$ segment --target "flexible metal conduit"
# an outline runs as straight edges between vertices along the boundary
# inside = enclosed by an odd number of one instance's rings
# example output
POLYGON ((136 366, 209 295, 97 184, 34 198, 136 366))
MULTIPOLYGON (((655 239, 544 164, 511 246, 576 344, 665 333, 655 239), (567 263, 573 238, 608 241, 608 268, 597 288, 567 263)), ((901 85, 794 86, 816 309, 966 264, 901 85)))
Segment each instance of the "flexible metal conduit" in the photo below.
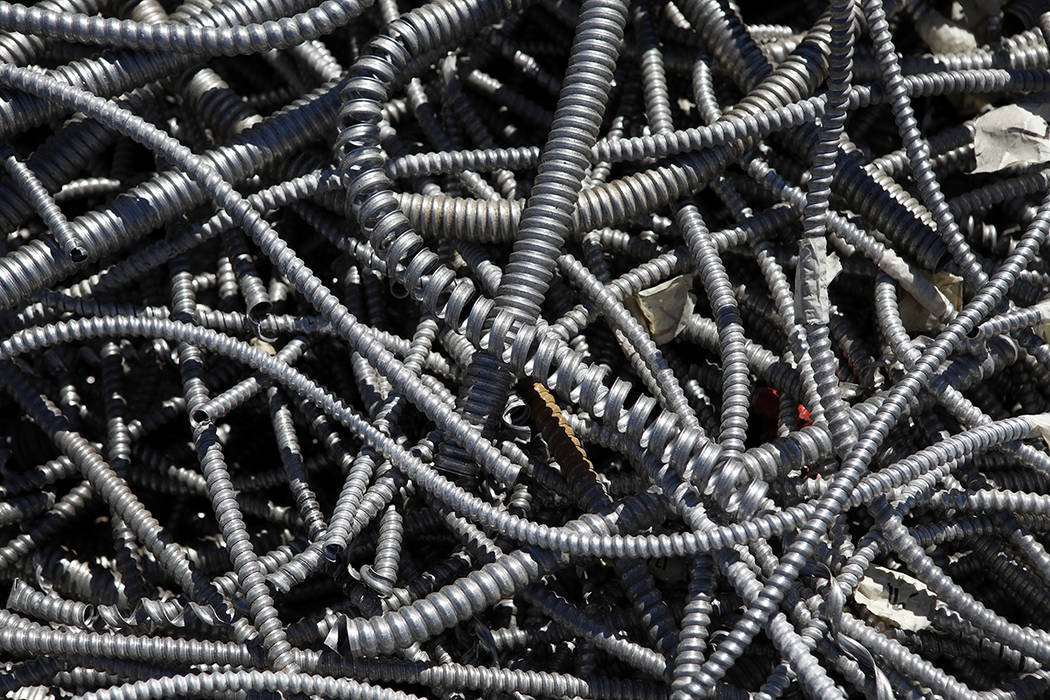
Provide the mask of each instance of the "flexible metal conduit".
POLYGON ((1050 87, 1050 5, 1033 0, 942 6, 922 0, 802 0, 782 4, 697 0, 185 0, 43 0, 30 6, 0 1, 0 589, 0 689, 7 694, 104 699, 208 697, 732 699, 759 698, 1040 698, 1050 694, 1050 193, 1044 97, 1050 87))

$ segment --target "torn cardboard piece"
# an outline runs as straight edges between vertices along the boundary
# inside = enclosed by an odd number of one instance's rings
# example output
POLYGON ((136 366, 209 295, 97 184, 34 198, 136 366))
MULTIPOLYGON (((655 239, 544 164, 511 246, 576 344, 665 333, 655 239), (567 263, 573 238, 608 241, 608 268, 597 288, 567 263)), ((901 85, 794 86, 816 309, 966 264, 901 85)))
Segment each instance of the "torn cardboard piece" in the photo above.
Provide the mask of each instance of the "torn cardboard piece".
POLYGON ((900 284, 903 289, 908 292, 913 301, 924 308, 936 319, 946 321, 957 308, 930 280, 917 269, 913 269, 905 260, 888 248, 878 263, 879 268, 900 284))
POLYGON ((973 173, 995 172, 1008 167, 1050 162, 1050 103, 1027 102, 999 107, 979 116, 974 123, 974 142, 976 165, 973 173))
MULTIPOLYGON (((902 323, 907 331, 915 333, 936 332, 943 326, 943 321, 937 318, 933 313, 918 302, 912 294, 906 293, 901 297, 900 310, 902 323)), ((919 271, 921 275, 928 279, 956 310, 963 308, 963 278, 949 273, 928 273, 924 271, 919 271)))
POLYGON ((249 342, 255 348, 271 356, 276 356, 277 354, 276 348, 270 343, 254 336, 249 342))
POLYGON ((919 580, 907 574, 880 566, 871 566, 854 592, 854 600, 865 608, 872 615, 890 626, 909 631, 919 631, 932 626, 931 615, 936 605, 936 599, 927 586, 919 580))
POLYGON ((627 307, 635 317, 648 331, 657 345, 671 342, 686 326, 695 306, 695 298, 691 292, 694 275, 681 275, 650 288, 640 291, 625 301, 627 307))

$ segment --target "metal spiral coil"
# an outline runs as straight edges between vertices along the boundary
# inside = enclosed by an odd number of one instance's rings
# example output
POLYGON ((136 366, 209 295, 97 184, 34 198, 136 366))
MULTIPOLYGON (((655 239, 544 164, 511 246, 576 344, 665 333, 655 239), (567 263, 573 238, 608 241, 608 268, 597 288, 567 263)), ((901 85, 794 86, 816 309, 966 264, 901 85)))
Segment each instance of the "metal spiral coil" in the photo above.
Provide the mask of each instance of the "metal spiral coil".
POLYGON ((980 3, 948 13, 926 0, 811 0, 761 6, 709 0, 440 0, 406 5, 395 0, 191 0, 173 8, 155 1, 45 0, 30 7, 0 1, 0 228, 0 579, 10 586, 0 621, 2 691, 111 698, 266 696, 519 698, 1042 697, 1049 685, 1050 453, 1047 242, 1050 209, 1038 96, 1050 89, 1050 19, 1037 2, 980 3), (1018 127, 1034 150, 987 163, 996 136, 1016 147, 1018 127))

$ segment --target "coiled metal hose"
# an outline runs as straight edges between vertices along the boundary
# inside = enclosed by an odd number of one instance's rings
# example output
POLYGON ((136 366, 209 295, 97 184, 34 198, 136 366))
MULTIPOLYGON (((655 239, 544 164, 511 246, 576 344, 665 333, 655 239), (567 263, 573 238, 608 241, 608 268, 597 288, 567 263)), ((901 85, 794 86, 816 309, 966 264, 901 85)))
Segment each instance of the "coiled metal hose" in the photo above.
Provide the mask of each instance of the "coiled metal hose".
POLYGON ((30 6, 0 1, 0 489, 0 689, 87 698, 235 697, 464 698, 1037 698, 1050 694, 1050 154, 1043 97, 1050 88, 1050 8, 1038 2, 961 3, 951 13, 922 0, 806 0, 778 5, 708 0, 378 0, 185 0, 45 0, 30 6))

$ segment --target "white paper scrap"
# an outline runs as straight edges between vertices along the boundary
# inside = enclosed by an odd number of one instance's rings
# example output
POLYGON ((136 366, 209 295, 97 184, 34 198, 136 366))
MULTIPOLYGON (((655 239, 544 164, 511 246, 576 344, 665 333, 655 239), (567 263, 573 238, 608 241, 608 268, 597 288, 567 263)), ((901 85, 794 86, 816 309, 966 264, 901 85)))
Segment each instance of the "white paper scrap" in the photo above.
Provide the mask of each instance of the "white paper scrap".
POLYGON ((872 566, 868 571, 854 592, 854 600, 866 608, 868 612, 882 621, 894 627, 910 631, 918 631, 933 625, 930 616, 936 604, 936 599, 925 584, 910 575, 879 566, 872 566))
POLYGON ((648 331, 658 345, 671 341, 684 329, 693 311, 695 300, 691 292, 693 279, 693 275, 681 275, 650 288, 640 291, 627 300, 627 306, 648 331))
POLYGON ((827 251, 827 241, 823 238, 805 238, 800 241, 798 262, 795 277, 795 303, 796 315, 804 324, 821 325, 828 323, 830 308, 828 293, 828 286, 841 265, 836 257, 831 265, 827 251), (807 299, 812 300, 808 305, 802 302, 807 299))
POLYGON ((916 20, 915 28, 920 36, 935 53, 958 54, 968 53, 978 48, 978 43, 974 33, 961 22, 946 17, 935 9, 930 9, 916 20))
POLYGON ((1044 413, 1040 414, 1031 414, 1023 416, 1049 447, 1050 447, 1050 413, 1044 413))
POLYGON ((975 173, 995 172, 1008 167, 1050 162, 1050 127, 1047 120, 1050 116, 1050 104, 1038 103, 1008 105, 991 110, 976 119, 974 125, 974 143, 976 163, 975 173))

